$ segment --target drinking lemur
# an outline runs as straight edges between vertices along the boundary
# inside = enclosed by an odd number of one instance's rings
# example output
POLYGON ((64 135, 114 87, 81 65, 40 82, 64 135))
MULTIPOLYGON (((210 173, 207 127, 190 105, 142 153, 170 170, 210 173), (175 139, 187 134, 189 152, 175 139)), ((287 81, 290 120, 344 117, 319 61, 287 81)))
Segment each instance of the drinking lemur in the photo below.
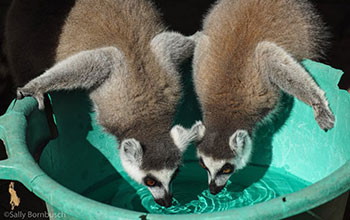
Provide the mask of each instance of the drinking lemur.
POLYGON ((19 74, 27 74, 25 77, 32 80, 16 91, 18 99, 28 96, 34 97, 38 102, 39 109, 44 109, 43 94, 50 91, 61 90, 86 89, 93 103, 98 122, 106 131, 120 139, 119 153, 122 164, 128 175, 141 184, 147 186, 157 203, 167 207, 171 205, 172 199, 169 186, 181 162, 182 155, 188 144, 196 138, 198 124, 187 130, 178 125, 171 129, 176 107, 181 95, 180 76, 177 67, 186 58, 193 54, 194 41, 175 32, 168 32, 164 26, 156 9, 149 1, 141 0, 66 0, 54 4, 71 4, 70 10, 60 10, 50 7, 51 1, 14 0, 9 13, 9 28, 7 32, 9 62, 12 67, 15 80, 24 77, 19 74), (63 18, 59 13, 68 13, 64 17, 61 31, 46 29, 55 22, 55 17, 63 18), (52 44, 52 39, 45 38, 52 35, 56 40, 58 45, 52 44), (54 57, 53 65, 48 65, 50 57, 54 57), (44 70, 43 74, 39 75, 44 70))
POLYGON ((210 11, 204 20, 203 30, 196 35, 198 43, 196 47, 193 62, 195 88, 203 113, 203 124, 200 129, 203 137, 196 147, 201 166, 208 171, 209 190, 212 194, 216 194, 222 190, 233 172, 246 166, 251 156, 252 148, 252 142, 251 138, 256 125, 268 117, 277 107, 282 91, 296 97, 313 108, 316 121, 321 129, 331 129, 334 125, 335 118, 328 105, 325 95, 312 78, 299 63, 303 59, 316 59, 322 56, 328 35, 323 23, 311 4, 305 0, 219 0, 210 11))

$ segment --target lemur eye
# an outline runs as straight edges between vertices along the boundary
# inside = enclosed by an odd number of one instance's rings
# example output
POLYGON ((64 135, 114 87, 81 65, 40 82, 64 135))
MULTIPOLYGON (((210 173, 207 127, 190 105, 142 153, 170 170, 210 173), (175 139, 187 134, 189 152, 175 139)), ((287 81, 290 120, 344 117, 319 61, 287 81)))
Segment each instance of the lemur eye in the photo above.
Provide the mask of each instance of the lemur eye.
POLYGON ((149 179, 147 180, 145 181, 147 182, 145 182, 147 186, 151 186, 149 187, 155 186, 156 182, 155 180, 149 179))
POLYGON ((234 169, 233 165, 226 163, 228 164, 225 164, 221 170, 221 173, 224 174, 229 174, 233 172, 233 167, 234 169))
POLYGON ((147 175, 143 180, 143 184, 149 187, 155 187, 159 186, 158 187, 162 186, 161 182, 158 181, 156 177, 155 179, 155 177, 151 175, 147 175))
POLYGON ((228 174, 232 173, 232 169, 228 168, 227 168, 222 171, 224 174, 228 174))
POLYGON ((202 159, 201 158, 199 162, 202 168, 207 169, 207 168, 204 163, 202 159))
POLYGON ((177 168, 175 172, 173 174, 171 178, 171 181, 169 182, 172 182, 178 174, 179 172, 179 168, 177 168))

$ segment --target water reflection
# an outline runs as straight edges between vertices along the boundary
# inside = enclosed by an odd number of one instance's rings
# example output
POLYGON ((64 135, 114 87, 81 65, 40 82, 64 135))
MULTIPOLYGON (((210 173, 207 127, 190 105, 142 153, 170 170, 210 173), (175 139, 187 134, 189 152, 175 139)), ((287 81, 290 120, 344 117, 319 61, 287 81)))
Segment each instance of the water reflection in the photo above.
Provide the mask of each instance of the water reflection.
MULTIPOLYGON (((147 189, 143 188, 139 189, 137 193, 140 197, 144 208, 151 213, 164 214, 174 214, 197 213, 207 213, 226 210, 255 204, 269 200, 285 194, 292 193, 305 187, 309 184, 290 174, 274 169, 270 169, 263 178, 249 186, 246 186, 229 181, 226 187, 219 194, 215 195, 210 194, 209 190, 205 190, 196 197, 198 198, 187 203, 183 203, 180 201, 186 201, 189 197, 194 196, 187 193, 185 194, 176 194, 176 199, 173 200, 173 207, 165 208, 155 203, 152 196, 147 189)), ((190 184, 183 184, 186 186, 195 188, 198 186, 194 183, 190 184)))

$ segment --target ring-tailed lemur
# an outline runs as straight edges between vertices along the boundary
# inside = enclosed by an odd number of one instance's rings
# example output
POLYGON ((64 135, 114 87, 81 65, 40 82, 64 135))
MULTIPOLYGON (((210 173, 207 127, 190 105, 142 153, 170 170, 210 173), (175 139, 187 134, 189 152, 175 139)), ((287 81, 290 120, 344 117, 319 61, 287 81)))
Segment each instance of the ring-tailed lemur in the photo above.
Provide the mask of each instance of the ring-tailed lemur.
MULTIPOLYGON (((182 155, 188 143, 196 138, 198 124, 189 129, 178 126, 171 128, 176 107, 181 94, 180 78, 177 67, 184 59, 193 53, 194 43, 192 39, 185 37, 178 33, 166 31, 155 8, 149 1, 139 0, 105 0, 101 1, 87 0, 67 1, 74 2, 69 10, 62 10, 50 7, 51 2, 39 1, 33 5, 31 1, 18 0, 13 2, 8 23, 16 24, 17 29, 8 31, 10 62, 14 68, 33 68, 27 74, 38 74, 42 68, 48 68, 44 73, 17 90, 19 100, 25 96, 32 96, 38 101, 39 109, 44 108, 43 101, 43 93, 55 90, 70 90, 80 88, 88 90, 97 115, 97 121, 108 132, 114 135, 120 140, 119 151, 121 162, 128 175, 138 182, 147 186, 158 204, 167 207, 171 205, 172 197, 168 186, 174 177, 181 162, 182 155), (60 31, 55 31, 56 46, 51 50, 40 51, 40 47, 52 43, 51 39, 45 39, 53 33, 45 33, 46 27, 51 25, 55 17, 61 17, 62 12, 67 12, 65 18, 60 31), (26 55, 21 55, 20 49, 15 46, 26 45, 32 50, 22 52, 26 55), (54 53, 54 62, 52 66, 46 66, 48 57, 52 57, 50 53, 54 53), (17 15, 21 18, 22 24, 16 23, 17 15), (48 14, 48 18, 43 20, 39 15, 48 14), (35 38, 40 34, 40 42, 35 38)), ((61 3, 66 4, 67 0, 61 3)))
POLYGON ((322 55, 322 49, 325 45, 327 33, 321 20, 310 3, 305 0, 219 0, 204 20, 203 31, 196 34, 197 42, 193 63, 195 88, 202 108, 203 116, 202 134, 203 138, 197 147, 197 152, 201 166, 208 171, 210 193, 215 194, 221 191, 232 173, 246 166, 250 158, 252 150, 252 144, 251 137, 254 127, 275 109, 283 91, 298 98, 312 107, 314 111, 315 118, 321 129, 327 130, 333 128, 335 118, 329 107, 324 93, 305 70, 298 62, 305 58, 314 59, 322 55))

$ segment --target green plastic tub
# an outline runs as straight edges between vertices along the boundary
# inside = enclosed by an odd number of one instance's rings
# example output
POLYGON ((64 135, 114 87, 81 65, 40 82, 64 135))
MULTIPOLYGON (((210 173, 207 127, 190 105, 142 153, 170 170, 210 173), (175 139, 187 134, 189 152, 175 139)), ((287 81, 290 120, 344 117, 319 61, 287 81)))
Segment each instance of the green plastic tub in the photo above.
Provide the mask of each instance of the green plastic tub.
MULTIPOLYGON (((259 126, 256 131, 254 153, 252 160, 248 167, 232 176, 224 191, 213 197, 208 193, 207 176, 205 172, 198 164, 195 154, 195 147, 191 145, 185 155, 183 166, 179 175, 173 182, 174 206, 167 209, 156 205, 147 189, 137 184, 128 177, 122 168, 118 156, 117 143, 115 138, 104 132, 100 126, 96 124, 95 115, 87 95, 82 91, 50 93, 51 101, 58 130, 58 137, 48 143, 42 154, 39 164, 34 161, 33 155, 37 148, 49 138, 50 134, 44 112, 38 111, 36 101, 30 97, 12 103, 8 109, 7 113, 0 118, 0 139, 5 143, 8 159, 0 161, 0 179, 16 180, 21 182, 30 190, 46 202, 51 219, 199 219, 280 219, 290 217, 294 219, 341 219, 350 187, 350 95, 336 86, 343 72, 319 63, 307 60, 302 63, 325 91, 331 107, 336 117, 335 127, 327 133, 321 130, 314 119, 313 111, 309 106, 285 94, 281 111, 270 121, 259 126)), ((201 117, 191 83, 189 62, 183 69, 185 93, 174 123, 181 123, 188 128, 201 117)))

